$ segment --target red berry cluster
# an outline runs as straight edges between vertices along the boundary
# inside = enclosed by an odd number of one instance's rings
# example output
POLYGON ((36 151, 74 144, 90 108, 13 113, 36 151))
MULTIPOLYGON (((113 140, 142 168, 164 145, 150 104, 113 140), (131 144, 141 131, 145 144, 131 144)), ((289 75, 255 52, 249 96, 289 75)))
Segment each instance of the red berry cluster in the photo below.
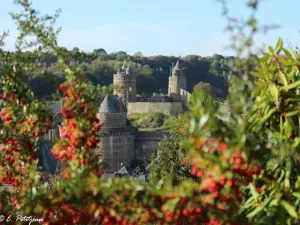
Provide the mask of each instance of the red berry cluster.
MULTIPOLYGON (((220 220, 211 220, 206 224, 221 224, 221 222, 227 224, 233 224, 237 222, 234 217, 239 209, 238 204, 241 200, 241 194, 240 187, 246 184, 253 179, 253 175, 260 173, 260 167, 256 166, 252 166, 248 164, 246 159, 242 155, 240 150, 235 148, 231 149, 223 142, 217 139, 197 138, 189 135, 189 141, 192 149, 195 149, 194 153, 190 156, 189 160, 192 161, 192 166, 191 173, 200 179, 200 185, 199 192, 202 197, 203 209, 204 212, 211 212, 207 215, 215 215, 220 220)), ((182 163, 185 164, 187 159, 182 163)))
POLYGON ((91 160, 97 160, 93 158, 93 150, 97 147, 98 141, 97 134, 101 127, 100 120, 96 117, 97 111, 97 107, 91 103, 93 103, 91 98, 88 94, 88 84, 79 76, 60 85, 60 88, 65 96, 63 107, 61 111, 64 119, 64 123, 61 132, 61 136, 62 140, 53 147, 52 152, 56 158, 62 162, 66 162, 70 160, 78 160, 81 164, 92 165, 91 160), (83 157, 79 156, 82 152, 83 157))
MULTIPOLYGON (((12 91, 8 88, 4 93, 0 95, 3 107, 0 113, 0 117, 3 123, 3 130, 0 139, 0 145, 3 158, 1 164, 2 170, 1 183, 13 186, 17 186, 21 183, 22 179, 26 179, 24 175, 26 165, 32 165, 37 158, 34 143, 34 139, 31 137, 39 137, 49 130, 52 124, 50 114, 45 113, 47 107, 35 107, 36 102, 25 100, 31 97, 24 95, 24 96, 12 91)), ((11 82, 11 86, 13 81, 8 75, 6 78, 11 82)))

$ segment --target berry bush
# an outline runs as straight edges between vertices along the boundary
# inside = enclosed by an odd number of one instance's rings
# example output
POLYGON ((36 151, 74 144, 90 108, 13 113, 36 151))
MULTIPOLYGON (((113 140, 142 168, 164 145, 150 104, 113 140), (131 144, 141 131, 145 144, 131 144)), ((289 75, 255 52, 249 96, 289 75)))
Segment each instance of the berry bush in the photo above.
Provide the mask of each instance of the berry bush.
MULTIPOLYGON (((217 106, 211 98, 200 92, 193 93, 184 125, 180 130, 182 138, 182 146, 188 153, 181 166, 189 162, 192 179, 187 179, 174 186, 167 182, 162 185, 147 184, 143 182, 126 178, 116 179, 104 179, 95 151, 99 142, 97 134, 101 128, 101 122, 96 118, 97 110, 95 103, 97 91, 78 71, 74 66, 69 65, 65 52, 57 46, 56 39, 59 31, 52 28, 57 16, 41 16, 26 0, 16 0, 24 8, 21 13, 11 15, 18 25, 20 33, 17 39, 15 53, 1 51, 1 90, 0 159, 0 179, 2 186, 9 185, 13 188, 2 188, 1 193, 0 211, 4 215, 27 215, 43 219, 43 224, 202 224, 210 225, 265 224, 299 224, 300 184, 299 168, 300 120, 299 114, 300 90, 299 72, 300 58, 298 54, 283 48, 283 42, 279 40, 276 48, 269 47, 269 51, 261 57, 251 57, 252 66, 245 70, 245 76, 237 78, 233 76, 229 83, 229 93, 226 100, 231 112, 230 123, 223 123, 217 106), (66 82, 59 86, 64 95, 62 139, 57 142, 52 149, 53 154, 63 165, 61 172, 51 183, 51 189, 39 184, 41 179, 37 169, 37 160, 36 153, 40 139, 52 126, 52 119, 45 102, 36 99, 23 78, 24 74, 40 68, 40 64, 47 56, 46 51, 56 54, 66 74, 66 82), (34 49, 30 57, 26 53, 27 48, 34 49), (34 41, 28 41, 27 36, 35 37, 34 41), (252 79, 247 78, 252 73, 252 79)), ((0 38, 2 44, 6 34, 0 38)))

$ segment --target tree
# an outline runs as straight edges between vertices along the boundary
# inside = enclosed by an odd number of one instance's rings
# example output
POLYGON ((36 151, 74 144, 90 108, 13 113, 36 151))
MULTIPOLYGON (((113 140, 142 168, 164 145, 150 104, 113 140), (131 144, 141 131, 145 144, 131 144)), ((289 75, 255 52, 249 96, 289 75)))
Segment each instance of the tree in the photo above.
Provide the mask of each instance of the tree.
POLYGON ((171 130, 171 137, 165 139, 161 143, 158 149, 158 155, 153 161, 151 165, 150 171, 151 171, 149 179, 152 185, 158 184, 160 180, 166 182, 170 182, 174 185, 180 184, 181 182, 190 178, 196 178, 191 173, 191 165, 187 162, 188 160, 186 159, 188 151, 181 147, 181 142, 184 138, 181 132, 179 132, 178 128, 171 130), (186 162, 183 166, 182 162, 186 160, 186 162))
POLYGON ((127 53, 123 51, 120 51, 116 52, 115 60, 116 59, 118 61, 126 61, 128 56, 127 57, 127 53))
POLYGON ((107 52, 102 48, 97 48, 99 49, 95 49, 94 48, 93 53, 98 54, 103 53, 107 54, 107 52))
POLYGON ((140 58, 144 57, 142 53, 142 52, 139 51, 133 54, 134 57, 139 57, 140 58))
POLYGON ((196 84, 193 89, 193 91, 202 91, 207 95, 209 95, 215 98, 217 95, 217 89, 215 87, 208 83, 204 82, 199 82, 201 83, 196 84))
MULTIPOLYGON (((52 27, 56 17, 46 16, 42 18, 27 0, 16 0, 25 9, 19 14, 12 14, 18 25, 20 33, 18 40, 34 35, 42 48, 37 48, 32 57, 27 54, 21 54, 22 41, 17 43, 18 49, 16 55, 5 51, 1 57, 3 62, 2 68, 5 72, 0 81, 2 90, 0 97, 2 101, 0 132, 0 183, 11 185, 11 189, 3 188, 1 192, 0 209, 4 216, 31 215, 43 218, 43 224, 198 224, 217 225, 250 224, 270 225, 299 224, 299 213, 300 173, 299 160, 300 142, 299 138, 300 122, 299 106, 300 102, 300 85, 299 78, 300 56, 283 48, 283 43, 280 39, 275 48, 269 47, 269 51, 260 58, 251 56, 240 65, 244 72, 243 80, 234 75, 230 80, 227 102, 231 112, 231 124, 224 123, 219 117, 218 104, 214 104, 212 97, 196 91, 191 96, 184 126, 180 130, 182 137, 181 148, 187 150, 186 157, 191 165, 191 174, 196 176, 198 181, 186 180, 175 186, 167 182, 153 186, 133 179, 103 179, 93 153, 98 143, 96 136, 101 126, 96 116, 96 89, 82 76, 76 65, 70 66, 67 52, 57 46, 57 33, 52 27), (56 143, 52 151, 57 159, 64 163, 61 172, 57 178, 52 180, 51 190, 40 184, 36 169, 36 139, 46 133, 52 123, 45 102, 36 99, 21 75, 39 66, 31 60, 46 49, 56 54, 66 74, 66 82, 60 85, 65 101, 62 111, 64 119, 62 130, 63 139, 56 143), (250 70, 255 79, 248 79, 250 70), (252 64, 254 60, 257 66, 253 69, 252 64)), ((256 22, 252 16, 245 24, 252 30, 256 30, 256 22)), ((249 1, 248 5, 255 10, 259 1, 249 1)), ((241 45, 249 47, 249 37, 241 45)), ((240 26, 233 27, 236 31, 241 32, 240 26)), ((164 146, 174 149, 170 143, 164 146)))
POLYGON ((109 56, 106 51, 102 48, 98 48, 100 49, 94 49, 93 51, 93 55, 94 59, 103 60, 109 60, 109 56))

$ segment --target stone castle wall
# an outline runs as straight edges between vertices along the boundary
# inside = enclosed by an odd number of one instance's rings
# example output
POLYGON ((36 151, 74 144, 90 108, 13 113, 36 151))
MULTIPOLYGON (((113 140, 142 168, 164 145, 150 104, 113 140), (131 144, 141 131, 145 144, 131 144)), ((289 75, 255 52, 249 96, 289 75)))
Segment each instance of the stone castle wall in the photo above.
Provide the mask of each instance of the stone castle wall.
POLYGON ((172 93, 171 92, 170 97, 174 100, 172 101, 179 102, 188 102, 191 95, 189 92, 183 89, 180 89, 180 94, 172 93))
POLYGON ((128 105, 127 112, 128 114, 139 113, 158 112, 168 115, 175 115, 183 113, 185 108, 184 105, 186 103, 180 102, 129 102, 128 105))
POLYGON ((102 134, 101 137, 100 148, 99 155, 100 157, 103 161, 105 171, 110 173, 118 171, 122 166, 126 166, 131 164, 133 159, 134 159, 134 138, 135 138, 134 134, 127 132, 123 132, 125 133, 115 134, 102 134))
POLYGON ((169 77, 169 82, 168 89, 169 87, 168 94, 171 95, 172 93, 179 94, 180 90, 179 81, 179 77, 177 76, 173 76, 169 77))
POLYGON ((98 116, 101 122, 104 123, 104 127, 112 128, 116 128, 125 127, 127 126, 127 113, 125 112, 123 113, 100 113, 98 116))
POLYGON ((157 151, 160 144, 162 140, 170 135, 170 133, 166 131, 139 131, 136 136, 135 143, 135 158, 140 161, 150 163, 153 158, 157 155, 157 151))

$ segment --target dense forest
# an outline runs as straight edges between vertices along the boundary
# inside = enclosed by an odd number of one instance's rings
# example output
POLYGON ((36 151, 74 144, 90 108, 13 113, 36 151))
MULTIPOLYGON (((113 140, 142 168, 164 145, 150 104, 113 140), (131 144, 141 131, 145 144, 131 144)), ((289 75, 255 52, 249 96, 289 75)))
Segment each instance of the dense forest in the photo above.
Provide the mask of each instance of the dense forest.
MULTIPOLYGON (((114 53, 108 53, 101 48, 89 53, 82 51, 78 48, 74 48, 70 50, 64 48, 60 49, 67 55, 70 63, 80 69, 83 74, 95 85, 106 86, 112 84, 114 75, 119 67, 125 62, 130 66, 130 71, 137 76, 137 93, 141 95, 151 95, 154 93, 167 93, 168 83, 168 78, 170 75, 170 67, 179 59, 184 70, 187 78, 188 91, 192 92, 194 85, 200 82, 206 82, 215 87, 219 98, 224 98, 227 93, 227 81, 229 70, 229 64, 235 57, 226 57, 216 54, 211 57, 202 57, 198 55, 188 55, 184 57, 164 56, 163 55, 146 57, 140 52, 130 55, 123 51, 119 51, 114 53)), ((64 72, 60 67, 56 56, 46 54, 40 58, 46 59, 41 66, 43 67, 43 72, 37 72, 33 74, 28 74, 25 76, 36 96, 40 98, 49 99, 53 93, 57 92, 58 85, 64 81, 64 72)), ((30 51, 23 54, 28 56, 32 54, 30 51)))

